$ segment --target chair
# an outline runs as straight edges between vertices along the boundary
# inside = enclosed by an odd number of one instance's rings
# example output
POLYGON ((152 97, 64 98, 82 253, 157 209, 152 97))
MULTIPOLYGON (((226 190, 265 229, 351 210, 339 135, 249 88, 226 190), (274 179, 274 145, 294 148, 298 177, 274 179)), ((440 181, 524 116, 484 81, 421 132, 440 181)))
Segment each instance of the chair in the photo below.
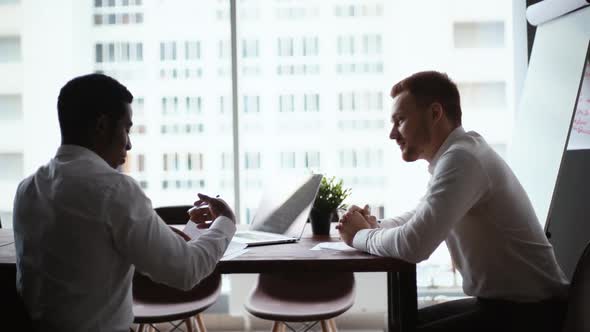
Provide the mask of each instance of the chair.
MULTIPOLYGON (((144 331, 146 325, 153 328, 153 324, 169 322, 176 328, 185 323, 187 331, 207 332, 200 313, 215 303, 219 296, 221 289, 221 276, 215 273, 204 279, 190 291, 182 291, 155 282, 136 271, 133 282, 133 302, 134 322, 139 325, 138 331, 144 331), (197 324, 193 326, 193 317, 197 324), (181 321, 176 324, 172 321, 181 321)), ((160 207, 155 209, 156 213, 168 224, 185 224, 189 218, 187 210, 193 206, 187 205, 160 207)))
POLYGON ((590 307, 590 243, 588 243, 584 251, 577 264, 570 287, 568 301, 568 307, 564 323, 563 332, 585 332, 590 330, 590 315, 588 314, 590 307))
POLYGON ((176 328, 184 323, 188 332, 196 331, 201 332, 206 332, 206 328, 201 317, 200 313, 215 303, 219 296, 221 289, 221 276, 215 273, 206 278, 190 291, 182 291, 154 282, 146 276, 136 273, 133 282, 133 301, 134 323, 139 324, 138 332, 142 332, 146 326, 153 326, 153 324, 166 323, 171 323, 176 328), (193 316, 196 321, 196 326, 193 325, 193 316), (181 321, 177 323, 173 323, 173 321, 181 321))
POLYGON ((314 322, 304 326, 302 331, 308 331, 319 321, 323 332, 337 331, 334 318, 348 310, 354 304, 354 287, 355 283, 353 273, 334 273, 302 272, 295 274, 260 274, 256 285, 245 305, 246 311, 259 318, 274 321, 272 331, 275 332, 284 331, 286 326, 292 331, 296 330, 287 323, 294 322, 314 322))

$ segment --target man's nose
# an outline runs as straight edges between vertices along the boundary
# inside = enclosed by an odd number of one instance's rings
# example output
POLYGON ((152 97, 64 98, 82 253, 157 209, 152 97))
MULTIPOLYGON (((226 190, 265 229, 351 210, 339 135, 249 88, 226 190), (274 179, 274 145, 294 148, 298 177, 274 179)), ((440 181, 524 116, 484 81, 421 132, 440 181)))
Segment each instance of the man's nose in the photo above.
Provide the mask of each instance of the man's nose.
POLYGON ((127 143, 125 147, 127 151, 131 150, 132 146, 131 141, 128 135, 127 139, 127 143))
POLYGON ((397 140, 399 137, 399 133, 396 127, 394 126, 393 126, 390 132, 389 138, 393 140, 397 140))

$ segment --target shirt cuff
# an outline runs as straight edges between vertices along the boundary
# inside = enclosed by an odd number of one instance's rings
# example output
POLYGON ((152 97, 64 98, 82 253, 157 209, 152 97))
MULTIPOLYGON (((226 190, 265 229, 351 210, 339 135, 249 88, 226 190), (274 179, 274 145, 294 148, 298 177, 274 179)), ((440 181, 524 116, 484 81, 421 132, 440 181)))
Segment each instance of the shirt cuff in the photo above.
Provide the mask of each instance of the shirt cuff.
POLYGON ((231 239, 235 233, 236 231, 236 227, 234 222, 232 221, 227 217, 223 216, 220 216, 215 219, 210 227, 210 229, 215 229, 220 231, 229 238, 231 239))
POLYGON ((371 229, 365 229, 358 231, 353 239, 353 247, 359 250, 363 251, 368 252, 368 247, 367 242, 369 234, 371 231, 371 229))

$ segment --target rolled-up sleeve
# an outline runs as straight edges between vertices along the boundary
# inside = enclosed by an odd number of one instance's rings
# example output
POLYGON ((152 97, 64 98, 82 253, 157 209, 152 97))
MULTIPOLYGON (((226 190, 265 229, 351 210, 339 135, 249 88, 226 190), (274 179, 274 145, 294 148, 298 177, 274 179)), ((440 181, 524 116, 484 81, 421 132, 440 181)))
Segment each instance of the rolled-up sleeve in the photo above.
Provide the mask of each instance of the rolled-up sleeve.
POLYGON ((236 230, 234 223, 226 217, 218 217, 213 223, 209 230, 205 232, 197 239, 186 242, 171 230, 158 216, 153 209, 150 201, 134 180, 129 179, 120 183, 111 197, 110 204, 111 211, 109 224, 112 230, 114 245, 125 258, 141 272, 149 276, 154 280, 176 288, 189 289, 193 287, 201 280, 213 271, 217 263, 222 257, 236 230))
POLYGON ((489 187, 489 180, 483 168, 475 157, 465 151, 457 149, 446 152, 439 159, 433 173, 431 182, 426 194, 417 207, 407 222, 397 227, 372 229, 359 231, 353 240, 353 247, 376 255, 395 257, 411 262, 416 263, 427 259, 442 241, 444 241, 455 224, 464 217, 473 206, 485 193, 489 187))

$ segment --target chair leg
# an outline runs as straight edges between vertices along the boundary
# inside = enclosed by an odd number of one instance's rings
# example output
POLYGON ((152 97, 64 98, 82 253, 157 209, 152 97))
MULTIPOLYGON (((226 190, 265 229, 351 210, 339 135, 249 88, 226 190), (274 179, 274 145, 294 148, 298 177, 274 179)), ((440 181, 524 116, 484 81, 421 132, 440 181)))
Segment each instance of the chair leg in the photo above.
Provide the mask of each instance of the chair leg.
POLYGON ((332 331, 333 332, 338 332, 337 325, 336 327, 335 319, 331 319, 327 322, 329 322, 330 327, 332 331))
POLYGON ((273 324, 272 328, 272 332, 279 332, 283 331, 284 327, 284 325, 283 323, 278 321, 274 321, 273 324))
POLYGON ((137 332, 144 332, 144 328, 145 326, 144 324, 140 324, 139 323, 137 332))
POLYGON ((195 330, 192 323, 192 317, 190 317, 186 319, 185 318, 184 322, 186 326, 187 330, 185 331, 190 332, 195 332, 195 330))
POLYGON ((202 319, 202 315, 199 313, 200 314, 196 314, 194 317, 196 321, 196 325, 198 332, 207 332, 206 326, 205 325, 202 319))
POLYGON ((328 323, 328 321, 324 320, 322 320, 320 321, 322 332, 330 332, 330 327, 328 323))

